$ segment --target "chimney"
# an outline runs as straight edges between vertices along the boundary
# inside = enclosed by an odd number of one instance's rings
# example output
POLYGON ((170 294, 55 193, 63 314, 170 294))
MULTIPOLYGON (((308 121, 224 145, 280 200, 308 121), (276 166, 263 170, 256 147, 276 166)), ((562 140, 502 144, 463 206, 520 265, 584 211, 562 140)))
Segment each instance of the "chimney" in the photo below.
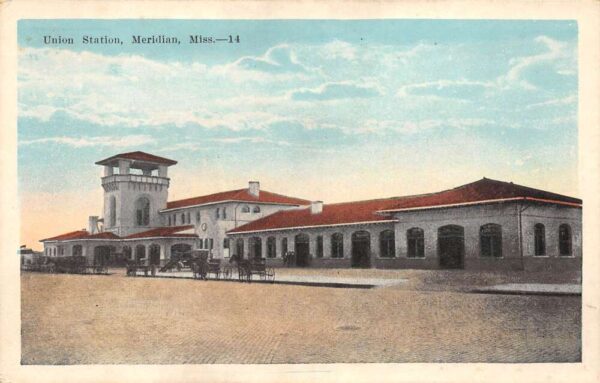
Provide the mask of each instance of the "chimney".
POLYGON ((260 189, 260 183, 257 181, 249 181, 249 189, 248 187, 249 192, 252 196, 259 197, 260 189))
POLYGON ((323 202, 321 201, 313 201, 312 203, 311 201, 310 208, 311 214, 318 214, 322 213, 323 207, 323 202))
POLYGON ((98 216, 89 216, 88 225, 88 231, 90 235, 98 233, 98 216))

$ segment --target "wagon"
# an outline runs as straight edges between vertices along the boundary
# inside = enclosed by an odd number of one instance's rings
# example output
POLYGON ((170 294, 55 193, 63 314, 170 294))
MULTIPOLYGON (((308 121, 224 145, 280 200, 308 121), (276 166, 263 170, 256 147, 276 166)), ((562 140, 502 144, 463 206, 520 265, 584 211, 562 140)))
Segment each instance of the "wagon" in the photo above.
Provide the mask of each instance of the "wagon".
POLYGON ((138 273, 142 273, 143 276, 148 276, 150 273, 151 277, 156 275, 156 265, 143 265, 135 263, 128 263, 126 266, 126 275, 135 277, 139 275, 138 273))
POLYGON ((266 260, 263 258, 259 259, 254 259, 246 262, 246 267, 239 267, 240 280, 245 280, 249 282, 252 280, 252 275, 258 275, 260 280, 273 282, 275 279, 275 269, 271 267, 266 267, 266 260))

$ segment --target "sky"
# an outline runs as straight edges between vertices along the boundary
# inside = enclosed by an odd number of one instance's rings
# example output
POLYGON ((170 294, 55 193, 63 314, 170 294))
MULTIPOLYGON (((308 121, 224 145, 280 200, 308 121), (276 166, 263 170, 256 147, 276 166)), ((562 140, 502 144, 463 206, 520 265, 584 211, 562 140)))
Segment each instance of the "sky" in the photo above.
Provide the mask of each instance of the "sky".
POLYGON ((247 187, 248 180, 259 180, 263 189, 326 203, 438 191, 488 177, 579 197, 577 169, 577 25, 575 21, 348 20, 20 20, 18 27, 18 170, 21 211, 21 242, 39 249, 38 239, 85 227, 88 215, 102 215, 101 169, 94 162, 118 153, 141 150, 179 161, 170 170, 170 200, 247 187), (180 44, 131 44, 133 35, 178 37, 180 44), (219 38, 239 37, 240 43, 189 44, 189 35, 219 38), (123 44, 106 45, 81 43, 84 36, 120 38, 123 44), (44 36, 72 37, 75 44, 44 44, 44 36))

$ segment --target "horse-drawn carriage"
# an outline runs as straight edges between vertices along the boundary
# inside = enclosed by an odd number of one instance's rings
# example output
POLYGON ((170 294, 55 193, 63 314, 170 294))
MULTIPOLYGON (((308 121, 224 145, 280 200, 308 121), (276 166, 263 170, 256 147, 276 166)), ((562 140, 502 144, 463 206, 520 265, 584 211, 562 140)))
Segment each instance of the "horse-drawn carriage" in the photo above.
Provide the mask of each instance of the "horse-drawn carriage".
POLYGON ((241 259, 238 255, 233 255, 230 259, 230 263, 235 263, 237 266, 238 277, 240 281, 252 282, 252 275, 258 275, 260 280, 273 282, 275 279, 275 269, 272 267, 267 267, 265 258, 245 259, 241 259))
POLYGON ((23 270, 30 271, 50 273, 90 274, 108 274, 108 269, 106 265, 98 264, 88 265, 85 257, 81 256, 48 257, 47 257, 44 255, 31 264, 23 266, 23 270))

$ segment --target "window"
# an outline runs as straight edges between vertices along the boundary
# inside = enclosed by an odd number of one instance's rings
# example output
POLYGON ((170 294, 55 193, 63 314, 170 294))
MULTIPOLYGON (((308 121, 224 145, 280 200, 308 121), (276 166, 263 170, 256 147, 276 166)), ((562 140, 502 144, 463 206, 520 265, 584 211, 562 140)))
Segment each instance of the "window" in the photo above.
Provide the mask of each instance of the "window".
POLYGON ((185 213, 181 213, 181 220, 182 224, 185 224, 186 222, 186 218, 185 220, 186 216, 185 218, 185 213))
POLYGON ((145 226, 149 225, 150 205, 149 201, 146 197, 142 197, 137 200, 135 205, 136 211, 136 222, 137 226, 145 226))
POLYGON ((177 224, 176 219, 177 215, 175 214, 172 215, 173 219, 173 225, 176 226, 177 224))
POLYGON ((72 248, 72 256, 76 257, 78 256, 82 256, 82 245, 74 245, 72 248))
POLYGON ((249 213, 250 211, 250 207, 248 205, 244 205, 242 208, 242 212, 245 213, 249 213))
POLYGON ((572 235, 570 226, 566 224, 561 224, 559 227, 559 254, 562 256, 570 256, 572 253, 572 235))
POLYGON ((203 249, 204 248, 203 243, 203 239, 199 239, 198 246, 199 249, 203 249))
POLYGON ((200 223, 201 219, 201 214, 199 209, 196 213, 196 223, 200 223))
POLYGON ((225 249, 229 249, 229 239, 227 238, 226 237, 223 241, 223 248, 225 249))
POLYGON ((480 253, 482 257, 502 257, 502 235, 501 226, 496 224, 487 224, 480 227, 480 253))
POLYGON ((215 219, 217 219, 217 221, 220 217, 220 210, 221 209, 217 208, 215 214, 215 219))
POLYGON ((323 236, 319 236, 321 235, 317 236, 317 242, 316 257, 318 258, 322 258, 323 256, 323 236))
POLYGON ((116 198, 115 196, 111 196, 110 199, 109 207, 110 221, 110 226, 112 227, 116 226, 116 198))
POLYGON ((276 256, 276 241, 275 237, 268 237, 267 240, 267 257, 270 258, 275 258, 276 256))
POLYGON ((212 250, 214 246, 214 243, 212 238, 210 238, 209 241, 209 246, 208 248, 212 250))
POLYGON ((331 257, 334 258, 343 258, 344 256, 343 241, 343 234, 341 233, 334 233, 331 237, 331 257))
POLYGON ((545 233, 545 226, 539 223, 534 225, 534 256, 543 256, 546 254, 545 233))
POLYGON ((186 215, 187 223, 189 224, 191 223, 190 212, 187 212, 186 215))
POLYGON ((172 217, 168 216, 168 226, 171 226, 172 224, 171 218, 172 217))
POLYGON ((395 257, 395 236, 394 231, 390 230, 385 230, 380 233, 379 237, 380 245, 380 257, 391 258, 395 257))
POLYGON ((222 217, 223 219, 227 219, 227 212, 226 208, 223 208, 222 211, 222 217))
POLYGON ((288 251, 288 242, 287 238, 282 238, 281 243, 281 252, 282 258, 288 251))
POLYGON ((253 209, 253 213, 260 213, 261 211, 260 206, 255 206, 253 209))
POLYGON ((209 240, 210 239, 206 238, 204 240, 204 247, 205 249, 209 249, 209 240))
POLYGON ((420 228, 412 228, 407 231, 407 257, 412 258, 424 258, 424 231, 420 228))

